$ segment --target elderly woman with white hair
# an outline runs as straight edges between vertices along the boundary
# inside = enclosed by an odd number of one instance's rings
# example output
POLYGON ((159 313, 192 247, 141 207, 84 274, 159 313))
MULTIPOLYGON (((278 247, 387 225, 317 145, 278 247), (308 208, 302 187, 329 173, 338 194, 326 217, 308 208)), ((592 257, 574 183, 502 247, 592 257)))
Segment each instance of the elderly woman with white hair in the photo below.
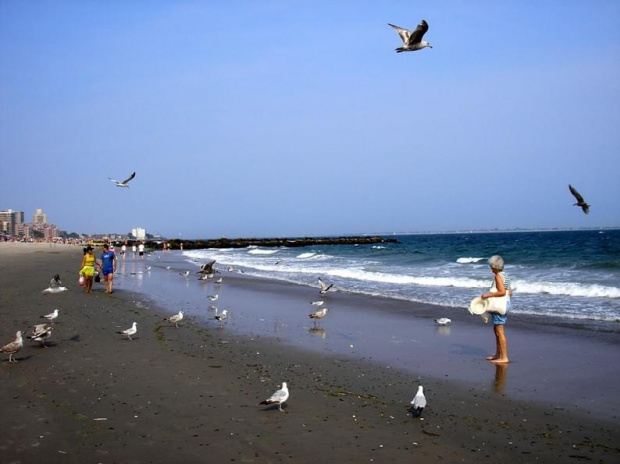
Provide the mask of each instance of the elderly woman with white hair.
POLYGON ((504 328, 509 310, 511 306, 510 297, 512 294, 510 283, 510 279, 504 271, 504 261, 502 257, 498 255, 494 255, 487 261, 494 275, 494 284, 490 291, 481 295, 482 299, 502 297, 508 295, 506 310, 506 314, 491 313, 491 319, 493 324, 496 341, 496 351, 494 355, 488 357, 487 360, 494 363, 509 363, 507 348, 507 343, 504 328))

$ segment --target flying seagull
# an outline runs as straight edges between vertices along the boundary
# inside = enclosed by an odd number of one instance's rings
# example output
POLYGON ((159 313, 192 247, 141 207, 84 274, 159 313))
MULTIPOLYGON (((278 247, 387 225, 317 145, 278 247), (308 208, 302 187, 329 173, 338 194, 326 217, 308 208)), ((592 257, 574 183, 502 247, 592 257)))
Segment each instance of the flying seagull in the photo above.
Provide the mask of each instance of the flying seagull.
POLYGON ((46 315, 40 316, 40 318, 44 318, 46 319, 53 324, 54 319, 56 319, 57 318, 59 314, 59 310, 57 309, 56 309, 51 313, 46 315))
POLYGON ((62 284, 59 274, 57 274, 51 279, 49 287, 51 288, 60 287, 62 284))
POLYGON ((136 173, 134 171, 126 180, 122 181, 115 180, 111 178, 109 178, 109 180, 116 184, 117 187, 129 188, 129 187, 128 183, 135 178, 136 173))
POLYGON ((280 411, 282 411, 282 405, 286 402, 289 397, 289 391, 287 387, 287 383, 283 381, 281 389, 276 391, 272 396, 265 400, 260 403, 261 404, 271 405, 272 404, 277 404, 280 411))
POLYGON ((54 294, 63 292, 68 290, 68 288, 60 285, 60 279, 56 280, 57 274, 51 281, 49 287, 42 291, 43 294, 54 294))
POLYGON ((450 324, 451 323, 451 319, 443 317, 444 318, 435 319, 435 323, 441 326, 445 326, 450 324))
POLYGON ((33 327, 33 332, 31 336, 28 337, 31 339, 37 341, 43 344, 43 346, 47 348, 45 341, 48 338, 50 338, 53 327, 46 324, 38 324, 33 327))
POLYGON ((420 417, 424 408, 426 407, 426 399, 423 392, 423 387, 419 386, 416 394, 411 402, 411 409, 413 417, 420 417))
POLYGON ((310 314, 309 317, 309 318, 314 319, 315 323, 315 325, 317 321, 325 317, 327 313, 329 310, 328 308, 324 308, 320 310, 310 314))
POLYGON ((320 288, 320 294, 323 295, 327 293, 329 291, 335 291, 335 289, 332 289, 333 285, 334 284, 330 284, 329 286, 325 284, 321 277, 318 277, 318 281, 320 288))
POLYGON ((207 263, 203 265, 199 271, 197 271, 197 273, 202 274, 213 274, 213 266, 216 261, 214 260, 212 261, 207 263))
POLYGON ((17 330, 16 337, 14 341, 0 348, 0 353, 9 354, 9 362, 14 363, 19 362, 13 358, 13 355, 20 351, 23 346, 22 332, 17 330))
POLYGON ((175 324, 175 325, 178 329, 178 322, 179 322, 183 319, 184 315, 183 316, 183 311, 179 311, 179 313, 168 318, 168 321, 175 324))
POLYGON ((408 30, 392 24, 387 24, 397 31, 403 42, 403 46, 395 49, 397 53, 420 50, 426 47, 433 48, 431 44, 426 41, 422 41, 423 36, 427 32, 429 27, 427 21, 422 20, 415 30, 412 32, 408 30))
POLYGON ((131 340, 132 340, 131 335, 135 335, 137 332, 137 323, 135 322, 133 322, 132 327, 128 329, 121 331, 116 332, 119 334, 127 335, 128 339, 131 340))
POLYGON ((573 187, 569 184, 569 189, 571 193, 575 198, 578 201, 572 206, 577 206, 581 207, 584 213, 588 215, 589 211, 590 205, 584 201, 584 200, 580 193, 573 187))

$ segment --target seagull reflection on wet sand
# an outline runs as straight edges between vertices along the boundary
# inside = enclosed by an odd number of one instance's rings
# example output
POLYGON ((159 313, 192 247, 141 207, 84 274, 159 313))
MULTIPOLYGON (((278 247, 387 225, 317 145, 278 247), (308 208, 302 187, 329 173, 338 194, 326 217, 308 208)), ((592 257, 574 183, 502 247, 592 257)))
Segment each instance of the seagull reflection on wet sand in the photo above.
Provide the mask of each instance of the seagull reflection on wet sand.
POLYGON ((308 330, 308 332, 323 339, 327 338, 326 337, 326 332, 324 328, 320 327, 310 327, 308 330))

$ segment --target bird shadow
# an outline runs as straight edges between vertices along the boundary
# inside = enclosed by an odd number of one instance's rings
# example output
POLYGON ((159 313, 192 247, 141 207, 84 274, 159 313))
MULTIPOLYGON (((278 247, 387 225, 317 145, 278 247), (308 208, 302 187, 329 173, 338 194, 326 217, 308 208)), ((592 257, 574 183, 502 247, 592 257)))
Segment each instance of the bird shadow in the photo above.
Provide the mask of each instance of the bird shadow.
POLYGON ((67 341, 76 342, 80 342, 81 340, 81 336, 78 334, 76 334, 71 337, 67 339, 67 341))
POLYGON ((36 342, 36 345, 33 343, 31 346, 36 349, 42 349, 49 348, 57 346, 57 345, 55 342, 47 341, 45 343, 46 346, 39 342, 36 342))
MULTIPOLYGON (((279 410, 278 405, 276 404, 272 404, 263 408, 262 411, 265 412, 275 410, 279 410)), ((286 409, 289 407, 285 404, 283 404, 282 407, 283 412, 286 412, 286 409)))

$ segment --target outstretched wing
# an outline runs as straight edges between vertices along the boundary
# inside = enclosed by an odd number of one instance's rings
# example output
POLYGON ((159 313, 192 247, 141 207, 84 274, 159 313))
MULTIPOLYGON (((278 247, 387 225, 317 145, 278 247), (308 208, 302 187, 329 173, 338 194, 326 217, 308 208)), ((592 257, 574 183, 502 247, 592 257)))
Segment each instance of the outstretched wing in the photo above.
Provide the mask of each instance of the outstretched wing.
POLYGON ((569 183, 569 189, 571 193, 576 199, 579 202, 583 202, 584 200, 580 193, 573 187, 569 183))
POLYGON ((121 183, 126 184, 133 179, 134 179, 134 178, 136 174, 136 172, 133 172, 130 177, 123 181, 123 182, 121 183))
POLYGON ((118 185, 119 183, 120 185, 120 181, 110 178, 108 178, 110 181, 118 185))
POLYGON ((424 20, 422 20, 414 31, 410 34, 408 44, 413 45, 421 42, 424 35, 428 30, 429 27, 427 22, 424 20))
POLYGON ((404 44, 406 44, 410 41, 411 32, 408 30, 392 24, 388 23, 388 25, 395 29, 398 33, 400 37, 404 44))

